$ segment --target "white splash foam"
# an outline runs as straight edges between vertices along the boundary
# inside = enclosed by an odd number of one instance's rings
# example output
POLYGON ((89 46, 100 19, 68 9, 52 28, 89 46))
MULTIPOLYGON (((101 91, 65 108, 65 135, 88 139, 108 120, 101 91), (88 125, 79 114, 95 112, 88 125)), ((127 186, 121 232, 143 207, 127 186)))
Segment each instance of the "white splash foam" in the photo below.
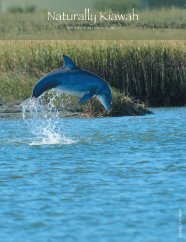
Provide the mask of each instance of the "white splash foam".
POLYGON ((47 127, 41 130, 41 134, 38 140, 34 140, 29 144, 34 146, 39 145, 52 145, 67 144, 71 144, 75 143, 75 141, 68 138, 62 135, 47 127))
POLYGON ((65 130, 64 125, 62 121, 59 117, 59 113, 56 107, 55 106, 56 97, 58 97, 60 93, 55 93, 51 90, 49 93, 51 96, 48 103, 47 104, 44 98, 44 97, 37 99, 30 98, 26 100, 22 103, 22 110, 23 118, 27 124, 27 125, 32 136, 32 140, 30 144, 31 145, 52 145, 67 144, 71 144, 76 143, 76 142, 65 135, 65 130), (27 114, 30 118, 31 119, 27 119, 27 114))

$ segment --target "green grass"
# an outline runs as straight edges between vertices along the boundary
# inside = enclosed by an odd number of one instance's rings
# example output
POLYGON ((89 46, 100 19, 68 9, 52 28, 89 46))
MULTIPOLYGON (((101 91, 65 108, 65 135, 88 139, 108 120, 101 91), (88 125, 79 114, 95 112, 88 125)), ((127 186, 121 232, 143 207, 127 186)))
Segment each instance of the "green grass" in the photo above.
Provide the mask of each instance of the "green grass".
POLYGON ((58 68, 63 65, 62 54, 68 55, 82 68, 87 69, 96 73, 107 80, 111 86, 116 88, 123 94, 145 102, 152 106, 170 106, 185 105, 186 101, 186 41, 171 41, 167 42, 161 41, 152 41, 141 42, 133 41, 44 41, 0 41, 0 100, 5 101, 24 100, 30 96, 33 87, 40 77, 52 70, 58 68))
POLYGON ((155 0, 157 1, 151 0, 147 0, 149 1, 143 0, 130 0, 132 1, 124 0, 116 0, 118 1, 112 0, 95 0, 94 3, 95 8, 99 9, 100 10, 111 9, 116 11, 120 11, 120 12, 124 11, 133 7, 136 8, 159 8, 159 9, 163 7, 169 8, 175 6, 182 8, 184 7, 185 1, 183 0, 167 0, 169 1, 163 0, 155 0))
POLYGON ((97 117, 112 116, 127 116, 142 115, 147 114, 152 112, 148 111, 147 106, 143 103, 128 96, 126 96, 122 93, 120 93, 117 89, 113 88, 112 89, 112 97, 113 95, 111 110, 109 114, 106 111, 99 101, 95 98, 92 99, 87 102, 83 105, 79 104, 79 98, 78 98, 64 94, 59 94, 59 92, 56 96, 56 93, 52 91, 47 92, 43 97, 43 101, 49 103, 51 99, 52 100, 54 101, 52 102, 58 110, 64 112, 62 113, 66 115, 71 114, 78 113, 83 116, 92 117, 92 116, 97 117))
POLYGON ((19 13, 17 14, 24 13, 34 13, 36 11, 36 7, 33 5, 28 5, 30 6, 26 6, 25 8, 18 6, 13 6, 8 8, 8 12, 11 13, 15 14, 19 13))
POLYGON ((184 40, 186 37, 186 18, 185 9, 170 8, 172 9, 166 9, 135 11, 139 12, 139 21, 130 22, 122 21, 118 22, 110 21, 101 22, 97 21, 96 25, 91 25, 86 22, 66 22, 60 21, 56 22, 47 20, 47 11, 36 12, 34 13, 6 13, 0 14, 0 27, 1 39, 47 39, 45 40, 54 39, 75 39, 112 39, 155 40, 171 40, 184 40), (72 30, 68 30, 69 27, 77 27, 80 29, 72 30))

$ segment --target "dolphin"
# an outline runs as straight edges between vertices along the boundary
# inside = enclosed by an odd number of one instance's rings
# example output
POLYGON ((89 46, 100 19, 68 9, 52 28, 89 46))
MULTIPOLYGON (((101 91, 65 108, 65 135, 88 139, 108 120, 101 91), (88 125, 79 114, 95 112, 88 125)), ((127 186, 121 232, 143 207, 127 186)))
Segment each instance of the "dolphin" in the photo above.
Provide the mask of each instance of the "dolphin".
POLYGON ((66 94, 73 95, 80 98, 79 102, 80 104, 84 103, 93 97, 96 97, 102 104, 107 111, 110 112, 111 105, 112 99, 112 95, 111 90, 108 84, 105 80, 93 73, 79 68, 67 55, 63 55, 64 61, 64 66, 58 69, 51 72, 44 76, 38 81, 33 89, 32 94, 32 98, 37 98, 45 92, 53 88, 59 89, 66 94))

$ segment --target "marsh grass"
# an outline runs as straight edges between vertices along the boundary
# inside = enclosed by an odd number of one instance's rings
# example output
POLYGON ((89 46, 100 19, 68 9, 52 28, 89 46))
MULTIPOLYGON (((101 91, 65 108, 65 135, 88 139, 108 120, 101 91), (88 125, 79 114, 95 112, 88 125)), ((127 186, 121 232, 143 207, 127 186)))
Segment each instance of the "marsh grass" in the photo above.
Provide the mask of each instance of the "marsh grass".
POLYGON ((48 40, 53 39, 68 39, 72 40, 85 39, 89 40, 92 39, 144 39, 142 40, 151 39, 180 39, 184 40, 186 36, 186 20, 185 9, 171 8, 169 9, 147 10, 139 11, 139 21, 100 21, 98 19, 95 25, 91 25, 85 21, 73 22, 57 21, 48 21, 47 11, 36 12, 32 13, 23 11, 19 13, 6 13, 0 14, 0 27, 1 39, 44 39, 48 40), (68 30, 70 27, 78 27, 78 29, 68 30))
POLYGON ((112 88, 112 97, 113 95, 111 110, 109 114, 106 111, 97 99, 91 100, 88 103, 88 105, 84 105, 83 110, 84 113, 88 113, 90 117, 91 116, 129 116, 142 115, 151 113, 152 112, 148 111, 147 106, 143 103, 138 100, 136 100, 133 98, 125 95, 114 88, 112 88))
POLYGON ((32 5, 29 5, 24 8, 19 6, 13 6, 8 8, 8 12, 11 13, 15 14, 26 13, 34 13, 36 10, 36 6, 32 5))
POLYGON ((120 93, 117 89, 113 88, 112 89, 112 94, 113 98, 112 101, 111 110, 108 114, 100 102, 95 98, 94 98, 90 100, 84 104, 79 104, 79 98, 60 93, 59 92, 56 96, 56 92, 50 91, 46 93, 44 97, 43 97, 45 101, 42 103, 48 103, 52 100, 53 100, 53 104, 57 109, 59 111, 63 113, 63 115, 67 115, 74 113, 78 113, 84 116, 90 117, 94 117, 117 116, 128 116, 143 115, 152 112, 148 111, 148 110, 146 105, 138 100, 136 100, 132 97, 126 96, 122 93, 120 93))
POLYGON ((24 100, 30 96, 33 87, 38 79, 45 74, 54 69, 58 68, 63 65, 62 55, 65 54, 69 56, 76 62, 78 66, 96 73, 108 81, 112 87, 116 88, 123 94, 145 102, 153 106, 171 106, 184 105, 186 101, 186 42, 176 41, 158 41, 143 42, 131 41, 59 41, 0 41, 0 99, 5 101, 12 100, 24 100))

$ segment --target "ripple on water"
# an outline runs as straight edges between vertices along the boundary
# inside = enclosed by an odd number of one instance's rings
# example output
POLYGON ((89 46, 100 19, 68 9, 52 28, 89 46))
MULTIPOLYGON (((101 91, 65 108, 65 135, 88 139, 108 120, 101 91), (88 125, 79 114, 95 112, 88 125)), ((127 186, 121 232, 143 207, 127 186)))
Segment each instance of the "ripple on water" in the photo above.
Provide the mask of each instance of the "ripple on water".
POLYGON ((165 109, 162 114, 155 110, 154 118, 143 117, 92 119, 60 119, 47 113, 48 119, 40 112, 30 119, 1 122, 4 130, 1 137, 0 145, 1 165, 0 194, 1 201, 0 212, 1 241, 37 241, 41 242, 48 241, 70 241, 72 233, 74 237, 72 241, 84 242, 89 241, 109 242, 114 241, 134 241, 138 242, 151 241, 177 241, 178 235, 175 231, 178 221, 178 211, 185 208, 185 170, 184 166, 185 158, 185 133, 183 116, 184 110, 177 109, 173 111, 165 109), (66 131, 69 126, 70 133, 66 131), (180 131, 174 127, 180 127, 180 131))

